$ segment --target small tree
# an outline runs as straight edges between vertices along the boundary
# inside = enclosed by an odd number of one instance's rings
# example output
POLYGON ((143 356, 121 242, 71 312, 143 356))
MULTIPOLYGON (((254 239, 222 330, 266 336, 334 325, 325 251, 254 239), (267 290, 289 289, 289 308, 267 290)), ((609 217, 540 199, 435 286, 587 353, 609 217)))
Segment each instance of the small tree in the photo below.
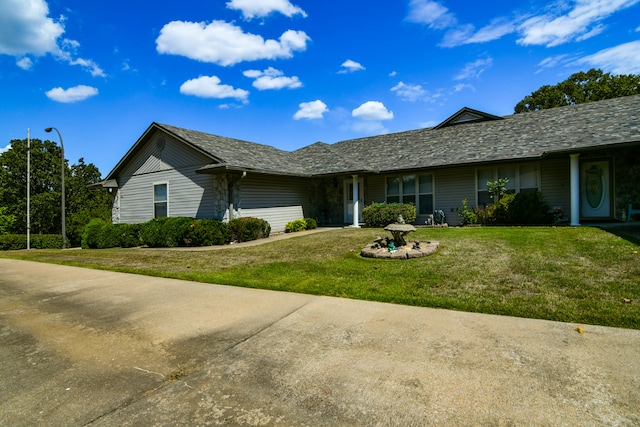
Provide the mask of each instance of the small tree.
POLYGON ((496 204, 507 192, 507 188, 506 186, 509 181, 507 178, 500 178, 495 181, 488 181, 487 184, 489 195, 494 201, 496 204))

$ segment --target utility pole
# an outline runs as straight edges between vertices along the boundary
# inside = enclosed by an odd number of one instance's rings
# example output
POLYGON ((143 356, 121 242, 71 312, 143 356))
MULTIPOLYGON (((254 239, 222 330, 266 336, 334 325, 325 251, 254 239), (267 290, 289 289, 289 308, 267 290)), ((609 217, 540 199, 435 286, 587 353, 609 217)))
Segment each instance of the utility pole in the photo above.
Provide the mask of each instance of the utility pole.
POLYGON ((27 149, 27 184, 26 182, 27 188, 27 212, 26 219, 27 241, 27 250, 31 249, 30 248, 30 128, 28 128, 27 149))

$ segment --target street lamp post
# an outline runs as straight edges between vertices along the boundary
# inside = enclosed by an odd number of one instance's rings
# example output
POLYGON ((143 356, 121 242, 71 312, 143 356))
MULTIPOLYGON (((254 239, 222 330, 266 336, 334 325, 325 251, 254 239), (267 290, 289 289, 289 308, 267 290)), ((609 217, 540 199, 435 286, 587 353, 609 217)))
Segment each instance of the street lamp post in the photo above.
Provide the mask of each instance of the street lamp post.
POLYGON ((45 132, 49 133, 53 130, 55 130, 59 136, 61 147, 62 174, 61 177, 62 192, 61 197, 61 209, 62 219, 61 223, 62 227, 62 239, 63 237, 62 248, 65 249, 66 247, 66 241, 65 210, 65 164, 64 149, 63 140, 61 135, 58 129, 54 127, 48 127, 50 128, 45 128, 45 132))

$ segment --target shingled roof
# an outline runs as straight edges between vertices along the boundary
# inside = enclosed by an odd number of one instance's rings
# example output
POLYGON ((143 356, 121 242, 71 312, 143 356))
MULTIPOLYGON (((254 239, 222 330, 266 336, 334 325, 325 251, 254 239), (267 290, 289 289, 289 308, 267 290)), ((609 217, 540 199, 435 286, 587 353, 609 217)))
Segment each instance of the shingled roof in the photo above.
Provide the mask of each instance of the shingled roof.
MULTIPOLYGON (((482 113, 482 121, 472 121, 448 125, 343 141, 333 144, 319 142, 292 152, 280 150, 274 147, 185 129, 164 124, 153 123, 149 129, 159 128, 212 158, 212 163, 200 169, 202 173, 220 169, 252 171, 280 175, 317 176, 336 174, 373 173, 461 165, 495 161, 535 159, 549 155, 635 142, 640 144, 640 95, 500 117, 482 113)), ((107 177, 111 178, 135 148, 135 145, 107 177)))
POLYGON ((294 175, 307 175, 308 171, 302 164, 295 159, 291 152, 283 151, 271 146, 224 137, 181 128, 169 125, 155 123, 158 127, 175 136, 179 139, 209 154, 220 162, 211 166, 227 166, 231 168, 294 175))
POLYGON ((338 142, 332 146, 339 153, 348 158, 358 158, 370 168, 381 172, 408 169, 427 168, 496 161, 533 159, 557 153, 568 152, 632 142, 640 142, 640 95, 507 116, 500 120, 463 123, 439 129, 429 128, 338 142))

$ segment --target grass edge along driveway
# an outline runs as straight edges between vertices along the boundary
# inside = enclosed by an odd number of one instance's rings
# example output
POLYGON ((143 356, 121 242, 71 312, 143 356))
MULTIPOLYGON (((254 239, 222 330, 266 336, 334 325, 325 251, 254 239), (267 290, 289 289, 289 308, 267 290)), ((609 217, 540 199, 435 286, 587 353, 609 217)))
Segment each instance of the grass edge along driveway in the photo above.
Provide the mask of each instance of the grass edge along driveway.
POLYGON ((379 260, 360 257, 359 251, 376 237, 387 235, 382 229, 339 229, 246 247, 230 247, 220 250, 204 251, 137 248, 132 249, 84 250, 38 250, 2 252, 1 257, 38 261, 212 283, 430 307, 494 314, 640 329, 640 247, 635 240, 623 238, 596 228, 584 227, 484 227, 433 229, 422 228, 408 236, 409 240, 438 240, 441 248, 433 256, 409 260, 379 260))

